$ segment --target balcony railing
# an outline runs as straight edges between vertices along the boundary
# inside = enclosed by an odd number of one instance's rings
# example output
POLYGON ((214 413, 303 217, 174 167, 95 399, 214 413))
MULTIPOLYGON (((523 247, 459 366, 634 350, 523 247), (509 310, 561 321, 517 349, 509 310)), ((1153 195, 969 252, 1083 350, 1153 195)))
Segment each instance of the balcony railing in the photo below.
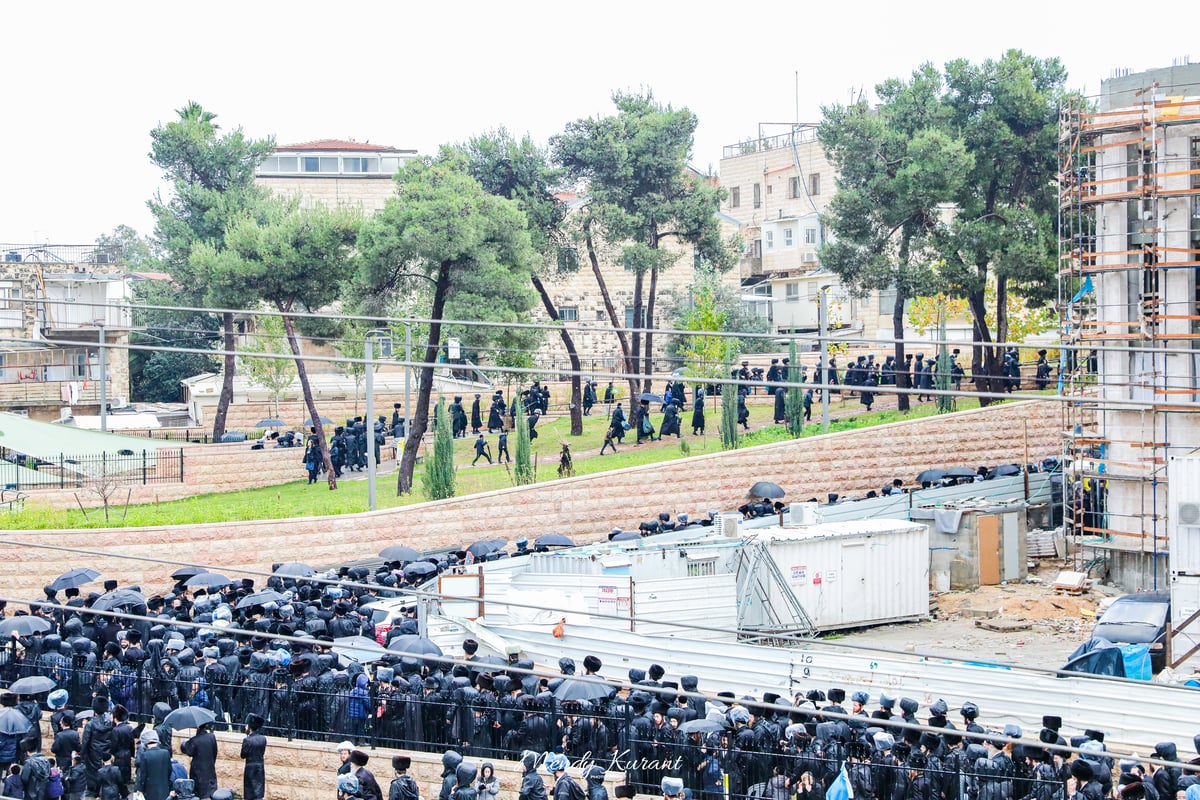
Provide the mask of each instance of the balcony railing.
POLYGON ((0 243, 0 260, 10 263, 73 264, 118 264, 123 256, 123 249, 120 245, 100 246, 95 244, 69 245, 0 243))
MULTIPOLYGON (((0 382, 0 407, 59 405, 67 405, 71 402, 63 399, 63 387, 72 381, 49 381, 28 380, 15 382, 0 382)), ((100 403, 100 386, 97 380, 78 381, 80 385, 76 402, 80 404, 100 403)), ((0 370, 0 373, 25 373, 24 369, 14 367, 0 370)), ((111 378, 109 384, 109 399, 112 399, 111 378)), ((41 368, 31 367, 29 371, 38 372, 41 368)))

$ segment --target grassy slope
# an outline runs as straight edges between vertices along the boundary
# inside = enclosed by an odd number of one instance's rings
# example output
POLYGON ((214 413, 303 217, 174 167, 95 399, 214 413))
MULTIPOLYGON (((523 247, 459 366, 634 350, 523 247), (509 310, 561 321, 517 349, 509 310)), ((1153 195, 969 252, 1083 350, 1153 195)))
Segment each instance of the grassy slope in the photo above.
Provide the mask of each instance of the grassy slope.
MULTIPOLYGON (((168 525, 353 513, 367 509, 367 485, 360 473, 347 473, 336 491, 329 491, 323 481, 309 487, 304 479, 282 485, 218 494, 209 494, 181 500, 110 509, 111 520, 106 524, 102 509, 90 509, 86 518, 78 508, 54 512, 33 506, 3 518, 4 527, 11 529, 50 529, 168 525)), ((568 437, 569 419, 562 417, 538 425, 539 438, 533 442, 539 481, 556 479, 561 442, 571 442, 576 476, 622 468, 657 463, 721 450, 716 421, 720 412, 708 411, 708 436, 692 438, 689 433, 690 411, 684 412, 685 448, 675 438, 635 447, 632 431, 618 454, 597 455, 608 417, 601 412, 586 418, 583 437, 568 437)), ((455 442, 459 496, 513 486, 508 470, 501 466, 469 466, 474 453, 471 438, 455 442)), ((858 413, 861 408, 855 400, 834 401, 831 433, 933 415, 936 410, 934 404, 921 404, 904 416, 893 410, 858 413)), ((787 439, 783 426, 771 425, 772 406, 751 404, 751 432, 743 438, 743 447, 787 439)), ((394 467, 377 478, 377 507, 395 507, 424 501, 421 491, 401 498, 395 495, 395 473, 394 467)), ((820 434, 819 407, 814 409, 814 421, 806 426, 803 436, 820 434)), ((976 401, 959 401, 960 409, 977 407, 976 401)), ((510 452, 515 449, 515 440, 510 435, 510 452)), ((423 467, 418 463, 418 487, 423 467)), ((305 474, 297 462, 297 476, 305 474)), ((488 437, 494 452, 495 437, 488 437)))

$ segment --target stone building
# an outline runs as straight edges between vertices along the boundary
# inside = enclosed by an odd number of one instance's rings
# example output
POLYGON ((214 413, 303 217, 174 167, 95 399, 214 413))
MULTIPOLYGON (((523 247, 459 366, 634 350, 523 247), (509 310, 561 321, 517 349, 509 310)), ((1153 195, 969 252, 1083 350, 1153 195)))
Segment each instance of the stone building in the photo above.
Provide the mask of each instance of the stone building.
POLYGON ((322 204, 330 208, 355 208, 369 215, 382 209, 388 197, 394 194, 393 177, 405 161, 416 157, 416 151, 350 140, 329 139, 281 146, 259 166, 256 172, 256 182, 283 196, 298 197, 305 206, 322 204))
POLYGON ((107 382, 108 408, 126 406, 129 390, 127 342, 132 323, 128 304, 133 277, 118 262, 120 253, 94 246, 0 245, 0 370, 0 411, 20 413, 41 420, 56 420, 68 412, 79 414, 99 414, 101 373, 107 382), (102 370, 99 352, 101 336, 106 344, 106 362, 102 370))

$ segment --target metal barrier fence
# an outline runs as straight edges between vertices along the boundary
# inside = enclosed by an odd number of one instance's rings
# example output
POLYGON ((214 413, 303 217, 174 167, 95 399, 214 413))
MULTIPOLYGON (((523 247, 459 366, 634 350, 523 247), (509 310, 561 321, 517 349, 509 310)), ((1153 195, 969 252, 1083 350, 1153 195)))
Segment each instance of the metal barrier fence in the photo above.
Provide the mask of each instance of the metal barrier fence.
POLYGON ((124 485, 178 483, 184 479, 184 449, 124 450, 117 452, 73 456, 64 454, 47 458, 31 456, 0 448, 4 455, 0 460, 0 485, 7 489, 64 488, 82 488, 102 482, 124 485))
MULTIPOLYGON (((48 675, 69 692, 68 708, 81 711, 91 707, 93 693, 103 686, 112 700, 130 710, 132 721, 151 720, 153 710, 200 704, 217 715, 216 730, 238 730, 249 713, 265 717, 264 734, 292 739, 332 742, 348 740, 361 749, 382 747, 439 753, 452 748, 469 760, 519 760, 525 749, 541 754, 560 749, 576 767, 593 764, 621 773, 642 792, 654 795, 663 776, 680 777, 698 800, 819 800, 844 769, 857 800, 1009 800, 1063 800, 1067 771, 1059 764, 1028 765, 1022 756, 987 758, 980 745, 967 750, 939 744, 935 751, 904 742, 902 731, 893 731, 897 744, 891 752, 854 750, 838 738, 786 736, 787 717, 758 722, 755 726, 684 734, 668 714, 638 715, 623 700, 602 701, 600 705, 558 701, 542 686, 531 686, 539 695, 477 690, 460 677, 448 687, 417 691, 411 678, 363 681, 339 671, 296 677, 286 666, 258 664, 258 669, 242 669, 232 683, 209 683, 201 677, 202 668, 186 659, 148 659, 140 672, 73 666, 72 660, 41 657, 35 664, 0 657, 0 684, 33 674, 48 675), (922 754, 919 760, 906 756, 909 749, 922 754), (153 668, 153 660, 170 666, 153 668)), ((886 721, 864 718, 857 735, 867 726, 886 727, 886 721)), ((497 686, 507 686, 502 672, 494 677, 497 686)))

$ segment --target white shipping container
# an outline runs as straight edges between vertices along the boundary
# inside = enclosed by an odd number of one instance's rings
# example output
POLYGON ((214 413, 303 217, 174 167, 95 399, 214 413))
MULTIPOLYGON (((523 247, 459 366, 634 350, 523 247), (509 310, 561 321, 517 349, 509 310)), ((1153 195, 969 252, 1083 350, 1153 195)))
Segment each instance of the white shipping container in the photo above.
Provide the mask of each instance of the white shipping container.
MULTIPOLYGON (((929 529, 923 524, 891 520, 857 520, 806 527, 765 528, 754 531, 754 539, 765 543, 787 586, 814 622, 817 629, 823 631, 923 618, 929 614, 929 529)), ((772 597, 782 607, 782 597, 772 597)))

